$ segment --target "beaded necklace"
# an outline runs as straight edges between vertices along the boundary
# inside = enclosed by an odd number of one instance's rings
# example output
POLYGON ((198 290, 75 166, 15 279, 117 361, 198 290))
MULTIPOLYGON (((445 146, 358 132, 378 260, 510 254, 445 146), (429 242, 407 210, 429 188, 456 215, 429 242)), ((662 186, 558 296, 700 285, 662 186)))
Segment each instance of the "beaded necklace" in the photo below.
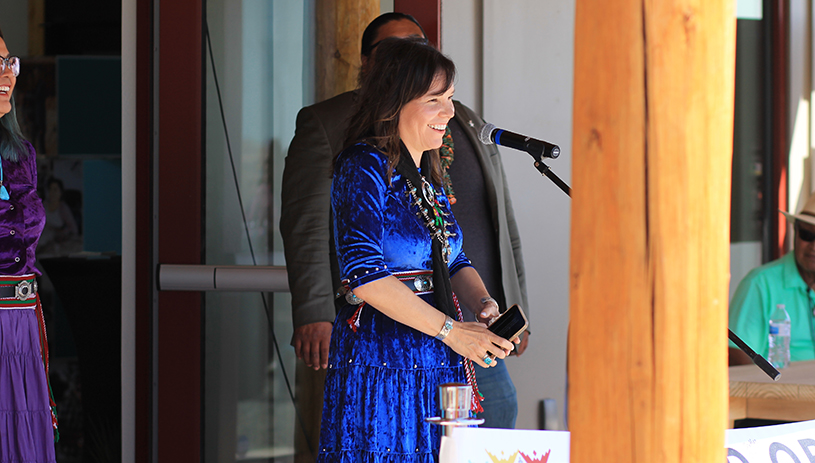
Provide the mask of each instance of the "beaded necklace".
MULTIPOLYGON (((453 234, 446 229, 450 223, 444 220, 445 215, 438 201, 433 186, 421 175, 405 145, 401 142, 401 153, 395 169, 406 181, 408 201, 418 208, 417 215, 420 221, 424 222, 431 235, 431 262, 433 273, 434 293, 438 309, 452 318, 456 318, 456 311, 452 296, 452 287, 450 281, 448 262, 452 252, 447 238, 453 234), (420 196, 416 186, 422 184, 422 195, 420 196)), ((421 163, 422 171, 426 173, 431 172, 431 155, 428 151, 422 155, 421 163)))
POLYGON ((445 264, 449 263, 449 258, 452 253, 452 249, 449 243, 449 236, 456 236, 446 228, 451 224, 443 218, 450 216, 441 209, 441 205, 438 201, 433 185, 427 181, 425 177, 421 175, 422 187, 422 194, 426 204, 431 205, 434 214, 430 214, 429 208, 423 206, 422 200, 418 195, 418 190, 413 184, 410 179, 406 179, 407 189, 406 194, 411 200, 411 204, 418 207, 416 214, 420 219, 423 219, 426 226, 430 231, 432 236, 440 242, 442 246, 442 254, 445 264))
POLYGON ((443 143, 439 150, 440 159, 442 174, 442 178, 445 192, 451 205, 456 204, 457 200, 452 185, 451 178, 449 172, 449 168, 453 162, 454 158, 454 144, 450 127, 448 123, 443 139, 443 143))

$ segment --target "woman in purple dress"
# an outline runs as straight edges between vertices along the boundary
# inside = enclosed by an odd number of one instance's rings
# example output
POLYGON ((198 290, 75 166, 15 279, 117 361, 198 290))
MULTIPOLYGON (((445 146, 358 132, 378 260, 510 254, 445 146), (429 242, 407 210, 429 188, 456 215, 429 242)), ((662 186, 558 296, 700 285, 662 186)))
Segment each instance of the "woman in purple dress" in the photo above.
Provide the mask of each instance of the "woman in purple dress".
POLYGON ((32 145, 23 138, 16 119, 14 103, 12 95, 20 68, 19 58, 10 54, 0 31, 0 462, 27 462, 48 463, 55 462, 54 438, 56 425, 47 379, 48 352, 41 306, 37 292, 35 257, 34 252, 45 223, 44 209, 36 191, 37 179, 36 157, 32 145))

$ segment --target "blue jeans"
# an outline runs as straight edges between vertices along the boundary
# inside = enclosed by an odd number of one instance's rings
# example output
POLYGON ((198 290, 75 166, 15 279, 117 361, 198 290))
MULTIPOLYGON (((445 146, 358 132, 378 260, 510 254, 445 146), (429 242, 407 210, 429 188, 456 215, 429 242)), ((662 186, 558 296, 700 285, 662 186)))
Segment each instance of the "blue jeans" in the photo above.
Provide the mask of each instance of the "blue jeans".
POLYGON ((518 410, 516 390, 503 360, 497 359, 496 367, 484 368, 476 365, 476 379, 478 387, 485 399, 481 402, 484 411, 478 414, 477 418, 482 418, 486 421, 479 427, 514 429, 518 410))

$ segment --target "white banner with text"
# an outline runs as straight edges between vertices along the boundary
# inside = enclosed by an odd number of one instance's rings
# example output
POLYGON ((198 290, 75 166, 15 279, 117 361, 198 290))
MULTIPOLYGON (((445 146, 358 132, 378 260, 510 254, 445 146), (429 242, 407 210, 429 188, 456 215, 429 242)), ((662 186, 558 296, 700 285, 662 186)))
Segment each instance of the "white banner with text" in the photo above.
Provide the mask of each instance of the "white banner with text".
MULTIPOLYGON (((570 432, 566 431, 513 430, 482 428, 455 428, 449 437, 442 438, 439 463, 569 463, 570 432)), ((726 463, 815 463, 815 420, 771 426, 736 429, 726 429, 725 434, 725 445, 727 452, 726 463)))

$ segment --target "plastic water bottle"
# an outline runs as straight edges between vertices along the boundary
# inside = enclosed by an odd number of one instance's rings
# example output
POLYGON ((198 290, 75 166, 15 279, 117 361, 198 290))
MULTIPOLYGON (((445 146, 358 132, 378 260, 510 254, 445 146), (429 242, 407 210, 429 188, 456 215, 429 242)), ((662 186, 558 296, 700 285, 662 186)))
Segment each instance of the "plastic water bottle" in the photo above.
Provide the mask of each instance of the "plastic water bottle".
POLYGON ((784 368, 789 365, 790 357, 790 337, 791 327, 790 318, 785 308, 784 304, 778 304, 770 317, 769 326, 769 356, 768 360, 775 368, 780 369, 784 368))

